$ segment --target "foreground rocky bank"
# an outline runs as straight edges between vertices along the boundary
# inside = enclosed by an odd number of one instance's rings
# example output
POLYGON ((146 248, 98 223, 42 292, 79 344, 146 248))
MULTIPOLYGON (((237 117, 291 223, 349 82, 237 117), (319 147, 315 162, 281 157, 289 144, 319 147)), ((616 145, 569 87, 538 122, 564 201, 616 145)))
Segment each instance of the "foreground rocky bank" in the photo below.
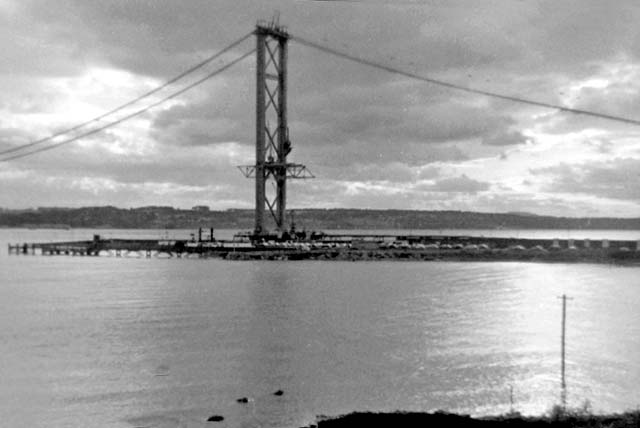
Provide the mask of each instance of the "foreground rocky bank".
POLYGON ((598 415, 579 413, 569 413, 555 412, 550 415, 535 417, 524 417, 518 414, 514 414, 477 418, 473 418, 469 416, 442 412, 426 413, 397 412, 393 413, 381 413, 357 412, 332 418, 320 417, 317 423, 317 428, 340 428, 373 427, 373 426, 407 428, 416 427, 450 427, 473 428, 510 427, 543 428, 556 427, 623 428, 640 427, 640 410, 621 414, 605 415, 598 415))

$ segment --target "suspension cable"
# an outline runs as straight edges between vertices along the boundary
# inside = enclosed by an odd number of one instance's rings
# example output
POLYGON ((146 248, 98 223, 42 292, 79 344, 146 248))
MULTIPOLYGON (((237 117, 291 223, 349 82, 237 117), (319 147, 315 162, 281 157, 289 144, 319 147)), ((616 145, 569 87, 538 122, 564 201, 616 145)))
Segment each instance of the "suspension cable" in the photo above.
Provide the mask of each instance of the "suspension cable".
POLYGON ((122 110, 158 92, 188 75, 193 73, 221 56, 241 43, 251 36, 254 32, 251 32, 242 37, 216 53, 210 56, 204 60, 165 82, 161 85, 109 111, 87 121, 66 129, 62 130, 44 138, 8 149, 0 151, 0 155, 4 155, 42 144, 52 140, 57 137, 77 130, 122 110))
POLYGON ((223 66, 208 74, 202 78, 169 95, 160 100, 153 103, 137 111, 127 115, 119 119, 69 139, 28 152, 14 155, 0 159, 0 163, 29 156, 46 151, 54 149, 66 144, 76 141, 80 139, 97 133, 138 116, 155 107, 182 94, 187 91, 201 84, 228 69, 254 53, 255 48, 223 66))
POLYGON ((452 89, 509 101, 562 111, 569 113, 589 116, 614 121, 635 125, 640 125, 640 120, 586 110, 572 108, 560 105, 550 103, 531 100, 515 96, 508 95, 477 89, 432 78, 396 68, 367 59, 363 58, 310 41, 298 36, 290 35, 291 39, 301 44, 350 61, 414 79, 452 89))

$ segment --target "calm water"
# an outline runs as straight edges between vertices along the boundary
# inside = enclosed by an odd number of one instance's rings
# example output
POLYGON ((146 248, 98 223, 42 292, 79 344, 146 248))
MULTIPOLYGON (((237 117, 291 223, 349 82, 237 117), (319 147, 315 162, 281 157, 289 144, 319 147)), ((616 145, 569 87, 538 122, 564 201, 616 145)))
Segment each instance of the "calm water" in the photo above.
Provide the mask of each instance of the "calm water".
MULTIPOLYGON (((227 262, 222 260, 6 256, 6 242, 90 238, 92 231, 48 231, 0 230, 0 419, 6 427, 204 427, 209 416, 220 413, 226 420, 216 426, 239 427, 271 426, 296 427, 312 421, 317 414, 336 414, 356 410, 447 410, 482 415, 509 411, 509 388, 513 387, 515 409, 528 414, 546 412, 559 398, 561 294, 568 293, 567 378, 570 405, 579 405, 588 398, 596 411, 620 411, 640 405, 640 268, 584 264, 414 262, 227 262), (237 404, 236 398, 250 396, 250 404, 237 404), (286 392, 281 398, 271 394, 280 388, 286 392)), ((129 235, 161 237, 165 232, 137 231, 129 235)), ((103 235, 124 236, 124 232, 102 231, 103 235)))

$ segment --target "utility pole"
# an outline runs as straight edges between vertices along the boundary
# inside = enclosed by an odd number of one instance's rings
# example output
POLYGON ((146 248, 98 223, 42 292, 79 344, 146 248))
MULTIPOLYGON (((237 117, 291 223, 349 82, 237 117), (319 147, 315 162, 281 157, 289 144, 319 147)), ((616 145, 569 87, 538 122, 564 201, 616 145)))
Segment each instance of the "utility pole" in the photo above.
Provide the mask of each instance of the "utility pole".
POLYGON ((514 404, 513 389, 513 385, 510 385, 510 414, 513 415, 514 411, 514 404))
POLYGON ((560 298, 562 299, 562 314, 561 337, 561 403, 563 410, 566 410, 567 393, 566 390, 565 367, 565 354, 566 332, 566 305, 567 297, 564 293, 560 298))
POLYGON ((256 51, 256 164, 249 166, 238 166, 247 179, 255 177, 255 218, 254 237, 264 236, 268 233, 265 223, 265 213, 268 208, 279 234, 284 231, 286 218, 286 178, 315 178, 304 165, 287 163, 287 156, 292 149, 289 137, 287 103, 287 46, 289 35, 285 28, 274 20, 269 23, 258 21, 255 32, 257 42, 256 51), (267 181, 274 181, 275 193, 272 198, 267 195, 267 181), (271 125, 268 119, 272 119, 276 125, 271 125))

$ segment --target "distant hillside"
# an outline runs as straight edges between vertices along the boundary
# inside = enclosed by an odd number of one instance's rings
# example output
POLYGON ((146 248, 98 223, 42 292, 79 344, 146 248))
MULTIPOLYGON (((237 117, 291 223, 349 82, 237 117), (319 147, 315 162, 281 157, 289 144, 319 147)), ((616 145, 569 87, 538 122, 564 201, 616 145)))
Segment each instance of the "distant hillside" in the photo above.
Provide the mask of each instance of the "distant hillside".
MULTIPOLYGON (((640 218, 578 218, 539 216, 526 213, 483 213, 455 211, 371 210, 367 209, 295 209, 296 227, 311 230, 344 229, 562 229, 566 230, 603 229, 640 230, 640 218)), ((253 225, 253 210, 243 209, 231 209, 223 211, 209 211, 205 209, 185 210, 168 207, 146 207, 127 209, 106 206, 101 207, 67 208, 41 208, 30 210, 0 210, 0 227, 37 227, 110 228, 153 229, 213 227, 220 229, 251 229, 253 225)))

